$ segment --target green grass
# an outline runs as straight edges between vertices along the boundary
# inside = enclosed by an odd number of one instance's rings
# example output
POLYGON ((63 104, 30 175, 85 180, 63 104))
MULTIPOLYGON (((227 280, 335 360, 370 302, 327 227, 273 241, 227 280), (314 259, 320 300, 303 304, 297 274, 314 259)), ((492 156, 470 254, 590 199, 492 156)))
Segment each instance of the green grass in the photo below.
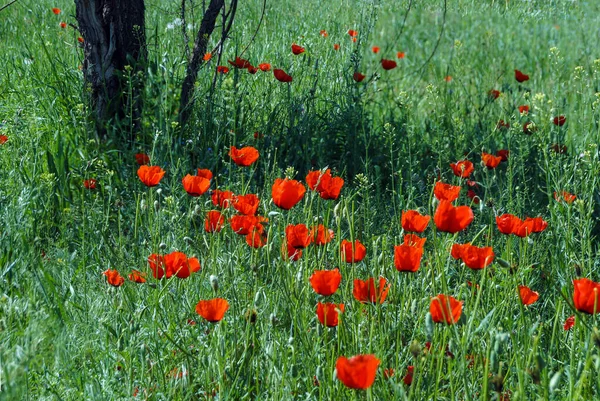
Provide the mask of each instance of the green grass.
MULTIPOLYGON (((415 2, 403 25, 408 1, 268 1, 264 24, 244 55, 255 65, 266 61, 294 76, 290 86, 277 82, 271 73, 233 71, 216 79, 216 90, 210 93, 216 59, 200 70, 196 107, 188 131, 176 124, 180 83, 186 70, 181 26, 169 27, 179 15, 176 2, 147 1, 148 67, 142 128, 129 143, 97 140, 89 118, 80 66, 83 56, 73 28, 60 29, 59 21, 75 23, 73 2, 21 0, 0 13, 0 134, 10 137, 0 150, 0 400, 132 399, 167 400, 266 400, 427 399, 470 400, 593 399, 600 398, 598 318, 573 311, 573 279, 584 276, 599 282, 600 181, 600 46, 597 40, 600 3, 593 1, 450 1, 444 18, 442 1, 415 2), (472 205, 476 221, 457 236, 438 232, 431 222, 420 270, 412 275, 394 269, 393 248, 402 242, 401 211, 416 208, 433 216, 433 185, 438 178, 459 185, 448 164, 466 157, 474 162, 480 205, 471 204, 464 187, 457 203, 472 205), (209 168, 215 173, 211 187, 260 195, 259 214, 267 217, 268 246, 254 250, 228 227, 215 236, 203 232, 205 212, 214 208, 207 195, 194 199, 184 192, 180 178, 198 168, 209 168), (327 166, 347 180, 339 200, 326 202, 310 191, 292 211, 281 211, 271 202, 271 184, 287 174, 303 181, 308 170, 327 166), (341 268, 342 284, 330 302, 346 304, 338 328, 323 328, 315 316, 317 297, 307 281, 314 269, 341 268), (325 248, 308 247, 298 262, 285 261, 280 253, 286 225, 319 222, 334 230, 336 238, 325 248), (347 390, 333 374, 337 357, 373 353, 381 360, 374 385, 367 391, 347 390), (203 269, 186 280, 154 280, 147 262, 148 255, 178 250, 198 257, 203 269), (545 218, 549 229, 525 239, 500 235, 493 218, 502 213, 545 218), (392 283, 388 298, 382 305, 361 305, 352 296, 353 279, 383 275, 392 283), (449 256, 452 243, 492 246, 498 260, 482 271, 473 271, 449 256), (456 326, 434 325, 428 316, 430 299, 443 292, 464 302, 463 318, 456 326), (209 324, 194 312, 197 301, 216 297, 208 277, 218 276, 218 294, 231 304, 221 323, 209 324), (134 153, 146 151, 167 173, 157 188, 148 189, 137 179, 134 153), (341 240, 357 238, 367 246, 367 258, 354 266, 341 261, 337 251, 341 240), (262 153, 256 165, 245 169, 235 166, 227 155, 229 146, 253 145, 262 153), (127 281, 119 288, 110 287, 101 273, 110 267, 126 277, 133 268, 150 274, 146 285, 127 281), (493 171, 479 165, 481 151, 510 150, 509 160, 493 171), (521 306, 516 288, 523 283, 540 293, 540 301, 528 307, 521 306), (554 190, 575 193, 578 199, 571 205, 554 201, 554 190), (398 68, 385 72, 378 63, 382 57, 398 60, 398 68), (513 69, 525 71, 532 79, 518 86, 513 69), (98 189, 88 192, 81 183, 90 177, 98 180, 98 189), (416 368, 411 387, 402 382, 408 366, 416 368), (294 56, 289 48, 293 42, 306 47, 306 54, 294 56), (562 330, 566 317, 576 314, 576 324, 570 331, 562 330), (538 130, 525 136, 521 125, 533 120, 538 130), (351 80, 355 69, 368 76, 360 85, 351 80), (568 117, 562 128, 551 123, 558 114, 568 117), (566 154, 552 152, 551 144, 566 144, 566 154), (520 117, 517 105, 529 104, 529 115, 520 117), (490 88, 503 92, 495 102, 488 98, 490 88), (509 130, 495 129, 499 119, 510 122, 509 130), (347 29, 359 30, 358 43, 352 42, 347 29), (383 377, 388 367, 397 372, 390 380, 383 377), (56 17, 50 7, 60 7, 64 12, 56 17)), ((262 0, 242 2, 223 56, 223 66, 249 44, 261 12, 262 0)), ((187 15, 193 38, 201 17, 201 2, 195 1, 194 17, 187 15)), ((116 124, 111 139, 132 129, 125 121, 116 124)))

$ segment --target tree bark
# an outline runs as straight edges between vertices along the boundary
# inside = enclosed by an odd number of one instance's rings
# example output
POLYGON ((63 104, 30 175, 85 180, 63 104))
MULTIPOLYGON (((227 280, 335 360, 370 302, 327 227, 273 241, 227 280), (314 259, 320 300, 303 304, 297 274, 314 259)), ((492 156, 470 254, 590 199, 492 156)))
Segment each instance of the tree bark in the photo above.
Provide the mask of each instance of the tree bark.
POLYGON ((209 39, 214 29, 218 17, 221 10, 224 6, 224 0, 211 0, 208 7, 205 12, 195 42, 192 57, 188 64, 185 78, 182 85, 180 101, 180 105, 179 122, 182 127, 187 123, 193 107, 193 91, 199 69, 202 63, 204 54, 206 53, 209 39))
POLYGON ((130 114, 132 126, 138 126, 141 115, 141 91, 143 87, 143 80, 140 76, 131 80, 131 86, 126 86, 123 77, 129 75, 133 76, 140 71, 144 74, 147 55, 145 29, 144 0, 75 0, 77 21, 84 41, 85 60, 83 65, 86 85, 90 92, 90 98, 95 114, 97 131, 101 137, 106 137, 109 123, 119 120, 130 114))

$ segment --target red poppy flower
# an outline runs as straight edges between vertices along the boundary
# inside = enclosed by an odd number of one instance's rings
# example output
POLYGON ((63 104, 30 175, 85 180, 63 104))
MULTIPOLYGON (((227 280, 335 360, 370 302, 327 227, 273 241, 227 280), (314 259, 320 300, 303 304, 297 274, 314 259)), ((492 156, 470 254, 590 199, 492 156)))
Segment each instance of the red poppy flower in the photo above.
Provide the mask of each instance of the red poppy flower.
POLYGON ((397 58, 400 59, 404 59, 405 57, 405 53, 400 51, 398 52, 397 53, 397 58))
POLYGON ((553 124, 559 126, 563 126, 566 122, 566 118, 564 115, 560 115, 553 118, 553 124))
POLYGON ((417 234, 405 234, 403 239, 403 243, 406 245, 414 246, 418 247, 423 248, 427 239, 428 238, 422 238, 416 235, 417 234))
POLYGON ((105 271, 102 273, 106 276, 108 284, 112 286, 117 287, 121 286, 124 282, 124 278, 119 274, 117 270, 113 270, 109 269, 105 271))
POLYGON ((340 45, 339 44, 335 44, 334 45, 333 44, 334 50, 338 51, 340 49, 340 45))
POLYGON ((92 190, 96 189, 97 181, 96 179, 87 179, 83 181, 83 186, 87 189, 92 190))
POLYGON ((566 191, 559 192, 561 193, 554 192, 554 199, 559 202, 561 201, 561 197, 566 203, 570 204, 576 200, 577 196, 566 191))
POLYGON ((210 180, 202 176, 194 176, 187 174, 182 180, 182 184, 185 190, 190 196, 197 197, 203 194, 209 189, 210 185, 210 180))
POLYGON ((52 8, 52 11, 55 15, 59 15, 61 13, 61 9, 57 8, 52 8))
POLYGON ((528 217, 518 226, 514 228, 513 234, 522 237, 526 237, 533 233, 538 233, 544 231, 547 227, 548 223, 541 218, 542 217, 530 218, 528 217))
POLYGON ((247 146, 240 149, 238 149, 234 146, 231 146, 230 150, 229 155, 235 164, 243 167, 247 167, 257 161, 259 157, 259 153, 257 149, 251 146, 247 146))
POLYGON ((414 366, 408 366, 407 368, 407 372, 403 379, 403 383, 407 386, 409 386, 413 383, 414 366))
POLYGON ((523 133, 527 135, 532 135, 537 129, 537 128, 533 122, 529 121, 529 122, 524 123, 523 128, 523 133))
POLYGON ((453 244, 451 251, 451 254, 454 259, 461 259, 468 268, 475 270, 483 269, 492 263, 495 257, 492 247, 477 247, 468 243, 466 244, 453 244))
POLYGON ((358 355, 349 359, 343 356, 339 357, 336 362, 336 370, 338 379, 348 388, 357 389, 367 389, 372 386, 375 380, 377 369, 381 361, 374 356, 376 355, 358 355))
POLYGON ((510 127, 510 123, 504 121, 504 120, 501 119, 497 122, 496 129, 500 131, 504 130, 508 130, 510 127))
POLYGON ((366 76, 358 72, 355 72, 353 75, 353 80, 358 83, 363 81, 364 80, 366 76))
POLYGON ((480 199, 476 192, 470 189, 467 192, 467 197, 471 199, 474 204, 478 204, 480 203, 480 199))
POLYGON ((247 215, 255 215, 258 209, 260 200, 256 194, 248 194, 246 195, 239 195, 234 197, 233 202, 233 206, 240 214, 247 215))
POLYGON ((312 287, 315 292, 316 293, 323 296, 330 296, 336 292, 340 284, 342 276, 338 268, 331 270, 315 270, 311 276, 309 280, 312 287))
POLYGON ((292 52, 294 55, 298 55, 303 53, 305 52, 305 48, 294 43, 293 43, 291 47, 292 51, 292 52))
POLYGON ((258 68, 253 66, 249 66, 247 69, 247 71, 251 74, 256 74, 258 70, 258 68))
POLYGON ((318 225, 311 228, 310 236, 315 245, 320 246, 324 245, 330 242, 334 237, 334 233, 332 229, 327 229, 321 224, 318 225))
POLYGON ((291 209, 294 206, 302 199, 307 189, 298 181, 286 178, 285 179, 277 178, 272 187, 272 198, 275 205, 282 209, 287 210, 291 209))
POLYGON ((164 257, 160 255, 156 254, 151 254, 148 258, 148 262, 153 273, 153 277, 156 279, 163 279, 165 272, 165 267, 164 257))
POLYGON ((389 379, 393 377, 394 377, 395 373, 395 369, 391 368, 385 368, 383 374, 385 379, 389 379))
POLYGON ((209 52, 208 52, 204 54, 203 59, 206 63, 207 62, 212 58, 212 54, 209 52))
POLYGON ((530 305, 536 302, 539 298, 539 293, 532 290, 528 287, 523 285, 518 285, 519 291, 519 296, 523 305, 530 305))
POLYGON ((366 248, 359 240, 355 240, 354 243, 350 242, 346 240, 342 240, 340 247, 340 251, 344 260, 348 263, 357 263, 363 260, 366 255, 366 248))
POLYGON ((153 166, 143 165, 138 168, 137 174, 140 180, 148 187, 153 187, 158 185, 160 181, 164 176, 165 172, 162 168, 158 166, 153 166))
MULTIPOLYGON (((426 229, 430 221, 431 217, 427 215, 421 215, 418 211, 414 210, 402 211, 401 222, 402 228, 406 231, 421 233, 426 229)), ((460 187, 458 187, 460 191, 460 187)))
POLYGON ((235 197, 232 191, 222 191, 216 188, 212 193, 211 197, 212 203, 216 206, 223 208, 229 207, 232 203, 235 197))
POLYGON ((520 114, 527 114, 529 111, 529 106, 527 105, 522 105, 518 107, 518 109, 520 114))
POLYGON ((318 302, 317 307, 316 313, 319 320, 324 326, 331 327, 336 327, 338 324, 338 314, 344 312, 344 304, 324 303, 318 302))
POLYGON ((590 314, 600 313, 600 283, 598 283, 586 278, 573 280, 574 288, 573 301, 574 299, 574 305, 577 310, 583 312, 590 314))
POLYGON ((501 92, 497 90, 493 89, 491 89, 488 93, 488 95, 491 100, 495 100, 499 98, 501 94, 501 92))
POLYGON ((320 30, 320 35, 323 37, 327 37, 328 35, 327 31, 325 30, 320 30))
POLYGON ((502 234, 510 235, 523 223, 521 219, 511 214, 504 214, 500 216, 496 216, 496 223, 499 230, 502 234))
POLYGON ((273 71, 276 79, 281 82, 287 83, 292 82, 293 78, 284 71, 285 70, 279 69, 274 69, 273 71))
POLYGON ((382 59, 381 62, 382 68, 385 70, 389 70, 393 69, 397 67, 397 65, 396 61, 387 59, 382 59))
POLYGON ((474 170, 474 166, 472 162, 468 160, 461 160, 463 161, 459 161, 456 163, 451 163, 450 166, 452 168, 454 175, 455 175, 462 178, 468 178, 474 170))
POLYGON ((517 81, 517 82, 521 83, 526 81, 529 80, 529 76, 516 69, 515 70, 515 78, 517 81))
POLYGON ((373 46, 372 48, 372 52, 376 54, 379 53, 380 49, 380 47, 378 46, 373 46))
POLYGON ((394 246, 394 265, 398 271, 415 272, 419 269, 421 261, 423 254, 423 248, 417 244, 405 244, 394 246))
POLYGON ((0 145, 1 145, 5 144, 8 140, 9 139, 8 136, 4 135, 0 135, 0 145))
POLYGON ((438 181, 434 187, 434 195, 438 200, 452 202, 458 198, 460 193, 461 187, 448 184, 438 181))
POLYGON ((259 248, 264 247, 267 243, 267 235, 262 226, 255 226, 250 233, 246 234, 246 242, 250 247, 255 248, 259 248))
POLYGON ((356 37, 358 34, 359 33, 355 30, 350 29, 347 33, 352 37, 356 37))
POLYGON ((378 288, 375 288, 375 281, 373 277, 366 280, 355 279, 353 283, 353 295, 355 299, 362 303, 371 303, 375 304, 384 302, 391 286, 384 277, 380 277, 379 280, 378 288))
POLYGON ((501 149, 496 152, 496 156, 500 157, 502 162, 506 162, 510 153, 510 151, 506 149, 501 149))
POLYGON ((204 225, 205 232, 210 233, 220 232, 224 226, 225 222, 225 216, 221 214, 221 212, 216 210, 212 210, 207 212, 207 213, 204 225))
POLYGON ((258 66, 261 71, 266 72, 270 71, 271 69, 271 64, 267 63, 262 63, 258 66))
POLYGON ((134 269, 128 276, 129 280, 138 283, 145 283, 146 281, 145 276, 147 275, 146 274, 134 269))
POLYGON ((449 75, 445 77, 444 80, 444 81, 449 82, 453 81, 452 80, 452 76, 449 76, 449 75))
POLYGON ((213 323, 220 321, 224 316, 224 315, 229 308, 229 304, 226 299, 219 298, 215 298, 210 300, 200 300, 196 306, 196 313, 203 317, 206 321, 213 323))
POLYGON ((144 153, 139 153, 135 154, 136 163, 141 166, 142 165, 146 165, 150 163, 150 159, 148 155, 144 153))
POLYGON ((229 68, 225 66, 217 66, 216 71, 221 74, 227 74, 229 72, 229 68))
POLYGON ((84 42, 84 38, 80 37, 77 38, 77 39, 79 43, 83 44, 84 42))
POLYGON ((502 160, 502 157, 493 155, 485 152, 482 152, 482 156, 481 156, 483 164, 489 169, 494 169, 499 165, 502 160))
POLYGON ((256 226, 259 230, 263 230, 262 222, 266 222, 265 218, 260 216, 246 215, 235 215, 231 217, 230 222, 232 229, 236 234, 243 235, 248 235, 256 226))
POLYGON ((474 218, 474 214, 470 207, 464 206, 455 207, 449 201, 441 200, 434 216, 434 222, 438 230, 443 232, 456 233, 465 229, 469 225, 470 225, 474 218))
POLYGON ((447 296, 443 294, 439 294, 439 295, 431 299, 430 308, 430 312, 432 319, 435 323, 445 323, 449 326, 458 322, 462 313, 463 302, 457 300, 451 296, 447 296))
POLYGON ((292 246, 285 241, 282 244, 281 251, 281 255, 283 260, 290 261, 296 261, 300 259, 303 253, 302 249, 297 249, 292 246))
POLYGON ((60 22, 59 26, 63 29, 65 29, 67 26, 66 22, 60 22))
POLYGON ((250 62, 247 60, 236 56, 235 61, 228 60, 228 63, 234 67, 234 68, 243 69, 247 69, 247 68, 252 66, 250 62))
POLYGON ((573 315, 566 319, 564 324, 563 326, 564 330, 568 330, 572 328, 575 324, 575 316, 573 315))
POLYGON ((169 278, 175 275, 179 278, 183 279, 187 278, 194 272, 198 272, 201 268, 200 264, 197 258, 193 257, 189 259, 184 253, 175 251, 163 257, 164 264, 166 268, 166 277, 169 278))
POLYGON ((326 200, 334 200, 338 199, 342 188, 344 184, 343 178, 339 177, 332 177, 329 168, 324 173, 319 170, 309 172, 306 178, 307 184, 311 190, 318 192, 321 197, 326 200))
POLYGON ((309 230, 305 224, 299 224, 297 225, 288 225, 285 230, 286 234, 286 240, 289 246, 293 247, 297 249, 302 249, 307 247, 311 242, 311 237, 309 234, 309 230))

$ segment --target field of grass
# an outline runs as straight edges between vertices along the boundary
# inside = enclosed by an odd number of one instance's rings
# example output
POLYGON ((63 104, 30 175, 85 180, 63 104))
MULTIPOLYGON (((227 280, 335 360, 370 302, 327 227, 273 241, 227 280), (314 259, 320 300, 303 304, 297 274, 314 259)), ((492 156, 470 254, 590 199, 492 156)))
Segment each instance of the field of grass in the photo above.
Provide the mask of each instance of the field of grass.
MULTIPOLYGON (((241 1, 230 39, 199 72, 194 117, 185 131, 177 123, 179 92, 187 61, 178 1, 147 0, 148 67, 145 79, 144 114, 139 132, 125 121, 115 124, 108 141, 94 136, 82 73, 83 52, 74 27, 75 6, 71 1, 21 0, 0 12, 0 338, 0 400, 600 400, 600 335, 598 315, 582 312, 581 301, 594 302, 594 291, 574 301, 574 279, 600 280, 600 1, 551 0, 459 0, 445 1, 315 0, 269 0, 260 26, 263 0, 241 1), (240 213, 230 205, 216 206, 210 197, 216 189, 259 196, 257 215, 269 220, 254 227, 263 247, 254 248, 231 228, 230 219, 240 213), (432 217, 425 231, 418 235, 426 240, 417 272, 398 271, 395 250, 405 239, 400 216, 409 209, 432 217), (472 209, 473 223, 453 234, 439 229, 439 201, 433 191, 437 181, 462 187, 455 204, 472 209), (379 361, 374 383, 366 390, 346 388, 335 369, 339 356, 374 355, 379 361), (288 256, 286 226, 323 224, 335 236, 327 245, 307 245, 298 261, 288 256), (158 279, 150 261, 177 251, 198 259, 202 268, 184 279, 174 276, 158 279), (307 186, 307 173, 326 168, 345 181, 338 198, 326 200, 307 186), (307 193, 289 211, 278 207, 271 190, 277 178, 300 180, 307 193), (540 217, 548 224, 540 233, 501 234, 496 216, 540 217), (459 243, 492 248, 496 258, 480 270, 452 257, 459 243), (385 277, 390 288, 383 302, 358 302, 356 280, 385 277), (315 271, 339 268, 342 283, 332 296, 316 295, 309 280, 315 271), (146 187, 138 177, 137 153, 145 153, 166 172, 158 186, 146 187), (252 74, 227 64, 238 55, 257 65, 266 62, 294 77, 292 83, 277 82, 272 71, 252 74), (183 189, 182 178, 198 169, 212 170, 209 192, 194 198, 183 189), (463 302, 460 318, 437 323, 435 298, 442 293, 463 302), (222 320, 210 323, 196 312, 199 301, 220 297, 230 304, 222 320), (336 327, 324 327, 315 313, 318 302, 345 304, 336 327), (230 147, 254 146, 261 156, 250 167, 237 166, 229 155, 230 147), (365 258, 349 264, 339 248, 343 240, 359 240, 366 248, 365 258), (210 210, 221 210, 227 222, 221 232, 207 233, 204 220, 210 210), (490 170, 481 163, 483 152, 494 154, 508 149, 508 159, 490 170), (468 179, 456 176, 449 164, 469 159, 475 168, 468 179), (521 301, 519 285, 539 293, 537 301, 527 306, 521 301), (116 270, 125 281, 111 286, 105 271, 116 270), (128 278, 134 269, 146 278, 142 284, 128 278), (381 59, 395 60, 397 68, 383 70, 381 59), (291 53, 293 42, 306 48, 301 55, 291 53), (218 64, 231 68, 227 74, 215 74, 218 64), (519 84, 515 69, 530 76, 519 84), (366 75, 361 83, 352 79, 355 71, 366 75), (95 179, 93 190, 83 183, 95 179)), ((202 1, 188 1, 187 34, 193 39, 202 17, 202 1)))

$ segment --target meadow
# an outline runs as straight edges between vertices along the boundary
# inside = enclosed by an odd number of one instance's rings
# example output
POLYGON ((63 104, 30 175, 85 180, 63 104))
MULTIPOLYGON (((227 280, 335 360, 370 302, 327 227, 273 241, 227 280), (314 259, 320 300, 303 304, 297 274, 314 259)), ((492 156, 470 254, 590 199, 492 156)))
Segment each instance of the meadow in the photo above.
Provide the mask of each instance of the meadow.
POLYGON ((142 125, 116 121, 109 138, 95 136, 82 70, 83 53, 71 0, 20 0, 0 13, 0 400, 600 400, 600 254, 600 1, 515 1, 251 0, 240 3, 231 33, 221 52, 213 50, 197 76, 195 109, 185 130, 178 123, 179 91, 192 41, 202 16, 202 1, 189 1, 185 22, 181 20, 180 1, 146 1, 148 59, 147 74, 125 76, 132 83, 144 80, 142 125))

